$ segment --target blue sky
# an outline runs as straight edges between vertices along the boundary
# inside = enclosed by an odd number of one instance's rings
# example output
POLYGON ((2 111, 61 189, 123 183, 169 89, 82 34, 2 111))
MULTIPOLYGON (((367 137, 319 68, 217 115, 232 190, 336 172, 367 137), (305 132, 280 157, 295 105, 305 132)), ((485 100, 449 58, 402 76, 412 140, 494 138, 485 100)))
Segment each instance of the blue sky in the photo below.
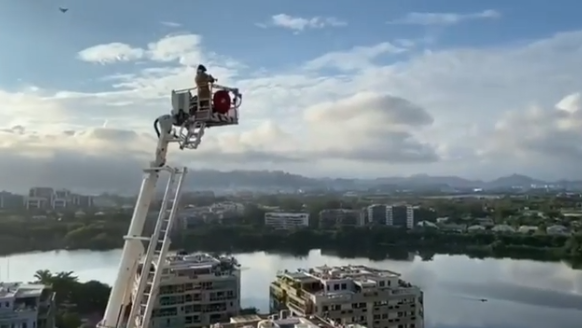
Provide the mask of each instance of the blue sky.
POLYGON ((87 163, 95 164, 92 170, 103 170, 102 184, 119 182, 119 178, 104 178, 111 171, 99 168, 102 162, 131 170, 148 160, 152 141, 151 120, 168 110, 170 90, 192 86, 193 68, 202 60, 221 83, 240 88, 245 96, 239 126, 211 130, 196 153, 204 159, 199 162, 180 152, 175 159, 193 166, 226 169, 279 169, 315 176, 369 177, 425 173, 435 175, 460 175, 473 178, 490 178, 519 172, 549 179, 580 177, 582 154, 582 26, 580 1, 564 0, 557 5, 541 0, 513 1, 439 0, 376 1, 318 0, 305 1, 259 0, 231 1, 63 1, 0 1, 0 39, 5 50, 0 51, 0 116, 4 130, 0 168, 31 158, 42 168, 30 166, 34 179, 45 181, 48 164, 53 165, 50 178, 65 170, 71 184, 92 183, 58 163, 63 157, 88 171, 87 163), (59 6, 69 7, 69 12, 60 13, 59 6))
POLYGON ((138 3, 130 1, 81 1, 63 0, 59 1, 1 1, 0 6, 0 38, 8 51, 0 52, 0 85, 12 89, 19 79, 27 83, 44 85, 90 87, 80 82, 104 72, 104 67, 91 67, 75 60, 75 53, 92 45, 114 41, 142 45, 170 33, 186 31, 204 35, 206 47, 219 53, 231 55, 253 67, 262 66, 270 69, 287 68, 326 52, 381 42, 385 40, 436 38, 438 43, 430 45, 432 49, 451 46, 490 46, 545 37, 559 31, 578 29, 582 24, 578 14, 582 8, 582 2, 571 0, 561 0, 558 5, 545 0, 512 1, 440 0, 365 1, 339 0, 286 1, 282 0, 211 1, 177 0, 171 2, 146 0, 138 3), (261 29, 254 24, 268 21, 270 16, 282 13, 297 17, 331 16, 350 23, 346 28, 316 30, 297 36, 284 29, 261 29), (471 14, 493 9, 501 14, 501 19, 476 19, 462 23, 462 28, 448 28, 444 26, 409 25, 391 25, 388 21, 401 19, 411 12, 471 14), (162 22, 180 23, 180 27, 164 26, 162 22), (71 9, 64 14, 57 10, 60 5, 71 9))

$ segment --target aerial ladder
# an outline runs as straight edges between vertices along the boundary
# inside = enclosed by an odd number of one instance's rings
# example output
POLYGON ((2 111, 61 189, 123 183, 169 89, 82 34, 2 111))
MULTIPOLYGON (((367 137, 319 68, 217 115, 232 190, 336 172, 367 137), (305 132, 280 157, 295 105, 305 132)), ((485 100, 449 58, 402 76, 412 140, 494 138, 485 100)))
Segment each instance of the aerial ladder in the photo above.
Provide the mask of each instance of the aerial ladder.
POLYGON ((204 108, 194 92, 196 88, 173 90, 171 94, 172 109, 170 114, 160 116, 153 123, 158 138, 154 159, 144 171, 143 179, 125 241, 117 274, 103 319, 97 326, 103 328, 149 328, 158 293, 163 270, 171 243, 170 235, 180 204, 180 197, 187 171, 186 167, 178 168, 168 165, 167 160, 168 149, 172 143, 178 144, 179 149, 197 149, 207 128, 237 125, 239 120, 238 111, 242 101, 242 94, 236 89, 212 83, 211 87, 213 98, 204 108), (169 175, 153 234, 149 236, 144 236, 144 226, 150 205, 155 195, 157 182, 162 173, 169 175))

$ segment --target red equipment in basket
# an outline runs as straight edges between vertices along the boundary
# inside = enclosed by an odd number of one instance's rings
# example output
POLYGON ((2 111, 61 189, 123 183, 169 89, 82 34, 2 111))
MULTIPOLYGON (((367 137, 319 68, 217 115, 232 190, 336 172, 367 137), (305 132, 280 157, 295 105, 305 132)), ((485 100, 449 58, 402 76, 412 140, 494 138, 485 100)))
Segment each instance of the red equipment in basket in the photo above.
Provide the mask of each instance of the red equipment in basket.
POLYGON ((224 90, 219 90, 214 93, 213 100, 213 105, 214 111, 220 114, 227 114, 230 109, 232 105, 232 100, 230 95, 228 91, 224 90))

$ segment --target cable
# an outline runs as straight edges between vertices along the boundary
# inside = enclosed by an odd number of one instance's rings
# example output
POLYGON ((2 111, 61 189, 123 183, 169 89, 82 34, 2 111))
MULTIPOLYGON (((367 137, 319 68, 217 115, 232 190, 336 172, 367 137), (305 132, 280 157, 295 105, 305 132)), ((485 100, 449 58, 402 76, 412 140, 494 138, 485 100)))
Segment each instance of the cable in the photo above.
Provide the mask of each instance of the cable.
POLYGON ((154 120, 153 126, 157 136, 159 138, 161 135, 160 131, 158 127, 159 123, 159 118, 158 118, 154 120))

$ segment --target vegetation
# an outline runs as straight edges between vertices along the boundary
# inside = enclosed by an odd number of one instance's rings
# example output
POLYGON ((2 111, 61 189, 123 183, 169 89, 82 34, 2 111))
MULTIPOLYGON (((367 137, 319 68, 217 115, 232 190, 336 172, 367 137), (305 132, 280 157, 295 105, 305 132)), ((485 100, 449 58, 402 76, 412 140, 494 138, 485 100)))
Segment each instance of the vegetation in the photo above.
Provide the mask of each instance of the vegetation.
MULTIPOLYGON (((194 250, 239 252, 257 250, 302 253, 315 248, 362 256, 377 257, 388 250, 403 249, 410 251, 430 251, 444 253, 465 254, 482 257, 505 257, 532 258, 550 260, 575 260, 582 259, 582 235, 558 236, 539 234, 532 235, 520 234, 495 234, 484 231, 465 233, 443 232, 428 228, 410 231, 388 227, 343 228, 338 230, 320 230, 308 228, 295 231, 277 231, 256 225, 247 224, 230 226, 220 225, 206 225, 193 230, 181 230, 173 236, 173 247, 194 250)), ((39 250, 68 249, 82 249, 103 250, 119 248, 123 242, 122 236, 126 233, 128 220, 116 222, 96 220, 92 222, 39 221, 31 222, 0 222, 0 249, 5 253, 10 253, 39 250)))
MULTIPOLYGON (((578 261, 582 261, 582 235, 562 236, 546 235, 543 231, 535 234, 496 234, 486 231, 459 233, 433 230, 429 228, 408 231, 395 228, 378 226, 332 230, 319 230, 317 218, 320 210, 332 208, 361 208, 372 203, 394 201, 394 199, 367 199, 363 197, 312 196, 286 196, 266 195, 254 200, 254 204, 246 204, 244 215, 230 223, 202 225, 192 230, 178 228, 172 238, 174 247, 190 250, 225 251, 229 252, 261 250, 300 253, 316 248, 333 251, 345 255, 379 257, 396 250, 414 251, 429 255, 435 252, 461 254, 481 257, 485 256, 578 261), (263 220, 265 209, 255 204, 274 206, 287 211, 307 211, 311 214, 310 228, 295 231, 275 231, 264 226, 263 220)), ((120 248, 129 223, 131 211, 121 211, 104 215, 86 215, 78 218, 72 213, 47 213, 44 218, 0 213, 0 253, 5 254, 31 251, 63 249, 79 249, 106 250, 120 248)), ((423 220, 435 221, 437 217, 449 217, 449 223, 474 224, 473 218, 489 217, 496 224, 548 226, 558 224, 574 228, 582 225, 578 218, 562 215, 563 209, 579 207, 582 199, 578 197, 547 196, 507 197, 496 199, 471 199, 459 200, 426 198, 410 195, 402 195, 396 200, 423 206, 424 212, 419 214, 423 220)), ((210 205, 218 200, 213 197, 208 198, 198 197, 192 203, 196 205, 210 205)), ((146 222, 146 230, 153 228, 153 219, 146 222)))
POLYGON ((60 328, 75 328, 80 327, 85 320, 92 321, 98 320, 103 314, 107 303, 110 291, 110 287, 98 281, 90 281, 83 283, 79 282, 77 277, 71 272, 60 272, 54 274, 47 270, 38 270, 34 276, 35 282, 50 286, 55 294, 55 302, 57 307, 57 311, 55 321, 56 326, 60 328))
POLYGON ((574 261, 582 259, 582 235, 564 236, 512 234, 496 234, 484 232, 466 233, 449 233, 431 229, 409 230, 381 227, 359 228, 346 228, 335 231, 322 231, 307 229, 290 232, 284 231, 260 230, 250 227, 232 227, 216 226, 203 229, 198 229, 182 235, 176 242, 186 249, 203 249, 215 251, 224 251, 225 244, 230 246, 232 251, 273 250, 297 253, 306 253, 311 249, 332 250, 343 256, 365 256, 375 259, 399 250, 414 251, 426 254, 437 253, 462 254, 478 257, 506 257, 526 259, 553 260, 570 260, 574 261))

